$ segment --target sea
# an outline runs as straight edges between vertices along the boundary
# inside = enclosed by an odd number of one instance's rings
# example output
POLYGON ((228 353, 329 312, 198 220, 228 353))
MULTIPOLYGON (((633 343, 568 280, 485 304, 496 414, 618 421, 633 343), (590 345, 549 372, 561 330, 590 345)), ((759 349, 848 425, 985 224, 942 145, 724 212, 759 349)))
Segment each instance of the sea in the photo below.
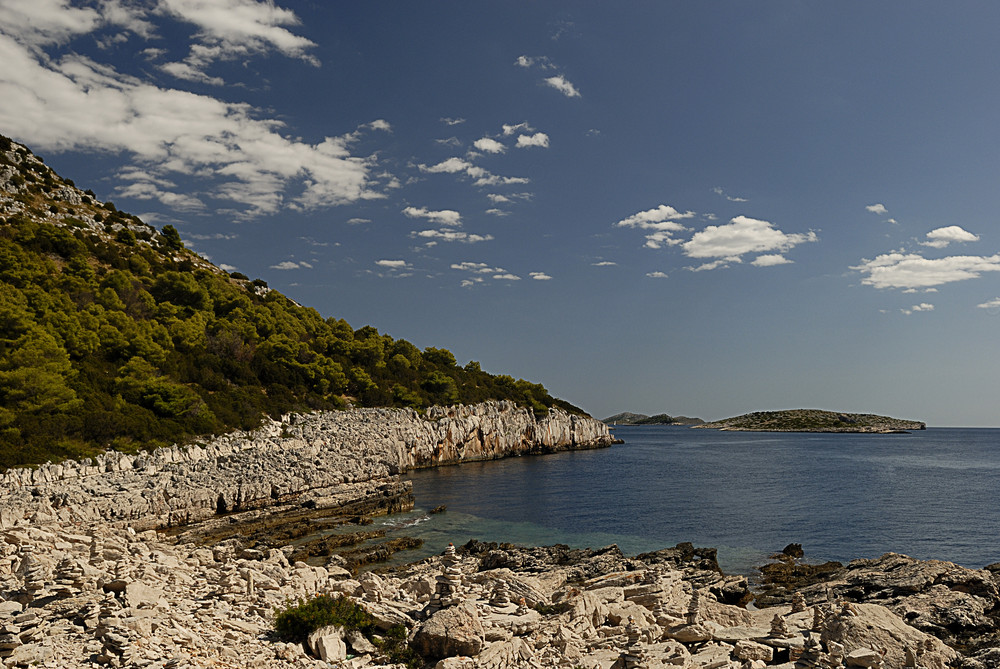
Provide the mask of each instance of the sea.
POLYGON ((625 443, 601 449, 464 464, 410 472, 416 503, 414 511, 376 519, 390 534, 423 538, 423 548, 397 554, 397 563, 440 553, 450 542, 460 545, 470 540, 597 548, 615 544, 628 556, 672 546, 682 541, 717 549, 720 566, 727 573, 752 575, 756 568, 790 543, 802 544, 807 562, 875 557, 891 551, 922 559, 942 559, 977 569, 1000 560, 1000 429, 931 428, 906 434, 844 434, 727 432, 678 426, 618 426, 613 433, 625 443), (436 514, 429 511, 443 505, 447 510, 436 514))

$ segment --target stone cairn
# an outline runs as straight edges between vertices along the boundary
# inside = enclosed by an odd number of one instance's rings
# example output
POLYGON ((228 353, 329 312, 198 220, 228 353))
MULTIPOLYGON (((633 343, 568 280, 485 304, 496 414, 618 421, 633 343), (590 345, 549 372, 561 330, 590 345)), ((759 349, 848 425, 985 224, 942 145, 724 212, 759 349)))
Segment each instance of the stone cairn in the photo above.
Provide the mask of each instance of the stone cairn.
POLYGON ((510 592, 506 579, 497 579, 496 583, 491 595, 490 605, 499 608, 503 608, 511 605, 510 592))
POLYGON ((645 669, 645 655, 641 643, 641 631, 634 618, 635 617, 629 616, 626 626, 626 643, 619 656, 618 660, 613 664, 613 669, 645 669))
POLYGON ((23 579, 22 589, 17 593, 14 599, 26 605, 35 599, 45 587, 46 571, 43 565, 33 556, 33 546, 29 544, 22 544, 20 551, 18 573, 23 579))
POLYGON ((807 633, 804 640, 804 645, 803 649, 794 663, 795 669, 820 669, 823 664, 823 656, 820 644, 810 633, 807 633))
POLYGON ((435 591, 426 609, 428 615, 441 609, 459 603, 462 583, 462 575, 457 566, 459 559, 453 544, 449 543, 442 559, 443 566, 442 571, 436 578, 435 591))
POLYGON ((687 624, 692 626, 697 624, 700 616, 701 602, 701 595, 699 590, 695 588, 692 593, 692 595, 686 615, 686 620, 687 624))
POLYGON ((807 607, 805 598, 799 591, 792 594, 791 605, 791 613, 799 613, 805 611, 807 607))
POLYGON ((780 614, 775 614, 771 622, 769 637, 775 639, 788 638, 792 636, 784 619, 780 614))
POLYGON ((57 596, 61 598, 67 598, 79 594, 84 590, 86 582, 86 576, 84 568, 78 561, 66 556, 56 565, 55 584, 54 589, 57 596))

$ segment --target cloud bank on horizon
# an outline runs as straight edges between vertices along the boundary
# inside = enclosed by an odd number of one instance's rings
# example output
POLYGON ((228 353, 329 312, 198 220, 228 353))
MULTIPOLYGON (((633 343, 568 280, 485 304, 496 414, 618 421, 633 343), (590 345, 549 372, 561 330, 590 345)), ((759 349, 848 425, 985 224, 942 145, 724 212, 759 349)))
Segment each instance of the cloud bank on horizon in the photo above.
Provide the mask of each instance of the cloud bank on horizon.
MULTIPOLYGON (((309 6, 261 0, 0 0, 0 132, 71 163, 87 164, 98 187, 151 222, 176 224, 190 245, 225 264, 296 277, 296 286, 330 300, 359 291, 371 305, 379 288, 416 297, 440 290, 506 301, 531 314, 589 297, 610 301, 633 290, 649 301, 705 301, 747 290, 754 300, 778 290, 777 304, 803 304, 799 285, 822 285, 826 300, 857 303, 886 320, 976 319, 996 311, 1000 261, 985 175, 995 173, 992 120, 974 114, 999 97, 976 84, 973 54, 988 52, 987 18, 964 9, 934 47, 907 38, 891 53, 857 26, 888 24, 890 9, 859 8, 847 25, 828 9, 742 8, 739 19, 719 17, 702 8, 666 3, 645 15, 566 3, 526 9, 518 35, 503 26, 500 8, 464 8, 436 21, 404 3, 386 5, 385 17, 369 7, 309 6), (653 40, 662 25, 683 26, 701 39, 696 45, 653 40), (928 135, 927 128, 944 127, 964 98, 962 127, 951 124, 947 142, 928 135), (828 50, 847 41, 857 47, 831 60, 828 50), (931 51, 934 67, 908 68, 931 51), (939 85, 941 95, 927 102, 929 83, 939 85), (959 41, 971 50, 956 54, 946 46, 959 41), (768 39, 749 40, 749 23, 768 39), (896 102, 880 104, 888 85, 896 102), (893 66, 898 77, 876 79, 893 66), (935 305, 911 296, 934 295, 935 305)), ((934 9, 907 13, 907 26, 939 25, 934 9)))

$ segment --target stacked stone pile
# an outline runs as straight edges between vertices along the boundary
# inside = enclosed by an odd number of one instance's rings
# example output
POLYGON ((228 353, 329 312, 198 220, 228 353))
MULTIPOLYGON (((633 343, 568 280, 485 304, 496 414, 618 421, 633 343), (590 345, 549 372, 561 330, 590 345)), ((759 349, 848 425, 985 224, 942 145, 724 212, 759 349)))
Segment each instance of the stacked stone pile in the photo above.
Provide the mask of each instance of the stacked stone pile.
POLYGON ((0 527, 10 527, 29 512, 70 522, 112 521, 139 529, 155 529, 201 521, 219 513, 267 507, 289 502, 336 506, 367 501, 382 506, 381 512, 403 509, 412 504, 411 492, 398 475, 409 468, 558 450, 607 446, 612 440, 606 426, 596 420, 570 415, 555 408, 539 420, 528 410, 507 402, 489 402, 479 405, 429 409, 425 416, 408 409, 368 409, 286 416, 254 431, 223 435, 206 444, 175 446, 136 455, 109 452, 95 458, 7 471, 0 476, 0 527))

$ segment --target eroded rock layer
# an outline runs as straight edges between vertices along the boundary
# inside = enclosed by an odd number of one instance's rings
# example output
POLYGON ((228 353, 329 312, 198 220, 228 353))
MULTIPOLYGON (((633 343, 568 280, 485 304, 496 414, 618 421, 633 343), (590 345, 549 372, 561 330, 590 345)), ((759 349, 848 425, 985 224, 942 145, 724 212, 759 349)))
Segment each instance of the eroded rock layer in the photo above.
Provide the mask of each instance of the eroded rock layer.
POLYGON ((407 409, 360 409, 338 412, 288 415, 250 432, 230 433, 203 444, 170 447, 136 455, 109 452, 92 460, 44 465, 36 469, 12 469, 0 476, 0 527, 10 527, 27 513, 39 511, 65 521, 88 522, 97 520, 119 522, 139 530, 163 528, 199 521, 217 514, 271 506, 292 501, 327 507, 357 504, 367 514, 392 512, 413 506, 409 484, 399 479, 399 474, 411 468, 610 445, 613 441, 604 423, 554 409, 538 420, 531 411, 507 402, 490 402, 473 406, 433 407, 423 414, 407 409))

